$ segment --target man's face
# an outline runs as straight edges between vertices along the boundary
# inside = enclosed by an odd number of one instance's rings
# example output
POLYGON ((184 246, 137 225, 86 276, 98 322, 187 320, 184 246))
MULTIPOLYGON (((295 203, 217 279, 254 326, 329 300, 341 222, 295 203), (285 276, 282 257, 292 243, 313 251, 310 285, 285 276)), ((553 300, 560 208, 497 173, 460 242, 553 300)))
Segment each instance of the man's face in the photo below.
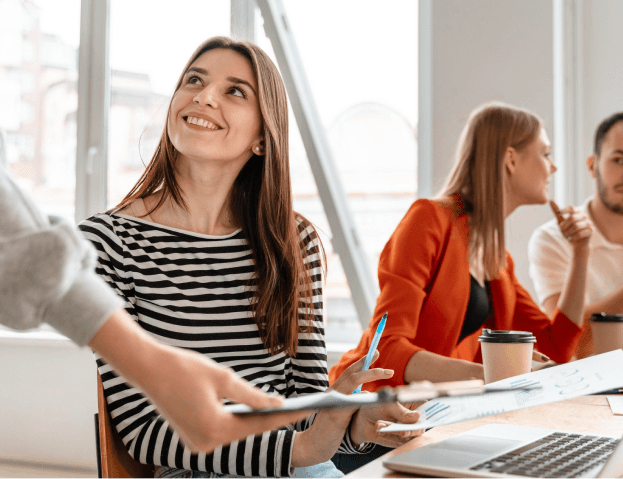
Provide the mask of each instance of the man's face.
POLYGON ((588 166, 592 176, 596 179, 598 196, 601 202, 612 212, 623 215, 623 121, 619 121, 610 129, 604 137, 599 158, 594 157, 589 158, 588 166))

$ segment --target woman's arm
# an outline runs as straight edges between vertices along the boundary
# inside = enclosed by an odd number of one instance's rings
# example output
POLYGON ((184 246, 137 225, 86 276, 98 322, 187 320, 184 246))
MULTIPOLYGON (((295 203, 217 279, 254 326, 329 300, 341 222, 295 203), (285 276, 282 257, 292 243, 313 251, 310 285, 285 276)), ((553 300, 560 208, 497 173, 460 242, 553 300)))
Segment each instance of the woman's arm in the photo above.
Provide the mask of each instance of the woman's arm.
POLYGON ((484 380, 484 370, 482 364, 447 357, 427 351, 419 351, 412 355, 407 365, 405 372, 405 383, 417 381, 423 381, 440 382, 466 380, 475 378, 484 380))
POLYGON ((537 339, 536 347, 556 362, 565 362, 570 360, 577 349, 583 330, 585 289, 588 264, 588 242, 593 229, 585 218, 570 206, 560 211, 553 201, 551 205, 556 215, 561 231, 568 239, 573 248, 570 267, 557 306, 549 318, 534 302, 527 291, 519 283, 514 274, 514 265, 511 257, 507 256, 508 267, 506 271, 516 293, 516 301, 512 324, 513 329, 532 331, 537 339))
POLYGON ((586 283, 590 250, 589 243, 593 228, 586 216, 581 213, 573 206, 569 206, 561 210, 552 200, 550 205, 556 217, 563 236, 568 240, 572 247, 572 253, 569 271, 559 298, 557 302, 557 308, 579 327, 583 327, 584 315, 584 304, 586 292, 586 283))
MULTIPOLYGON (((440 355, 429 352, 421 346, 422 342, 417 336, 423 307, 426 302, 435 271, 444 260, 443 251, 449 230, 452 226, 443 209, 432 200, 419 200, 414 203, 400 223, 382 252, 379 262, 378 274, 381 293, 377 301, 376 311, 388 311, 389 315, 386 326, 378 347, 380 356, 377 367, 395 370, 394 378, 382 385, 398 386, 420 378, 429 379, 436 374, 445 374, 437 367, 456 366, 461 367, 464 363, 449 359, 447 361, 440 355), (421 362, 423 358, 439 358, 439 363, 421 362)), ((462 241, 453 237, 451 241, 462 241)))
MULTIPOLYGON (((376 421, 383 419, 391 421, 416 422, 420 415, 398 405, 392 405, 385 407, 375 408, 360 415, 354 410, 319 411, 314 417, 297 425, 298 432, 294 439, 292 454, 292 467, 302 467, 320 463, 330 459, 336 452, 355 454, 369 452, 374 446, 374 442, 389 445, 395 445, 397 441, 406 442, 407 437, 389 435, 384 437, 376 433, 376 421)), ((322 309, 314 308, 315 318, 312 334, 299 333, 299 346, 296 357, 292 358, 292 376, 288 382, 296 395, 325 390, 328 385, 323 317, 322 309)), ((377 368, 361 371, 366 357, 362 357, 345 371, 330 388, 345 394, 351 394, 359 384, 391 378, 393 371, 377 368)), ((314 263, 319 266, 308 270, 316 294, 312 301, 316 305, 322 305, 323 272, 321 267, 319 241, 314 237, 311 242, 302 237, 301 244, 308 244, 305 253, 305 263, 314 263)), ((374 361, 380 356, 377 351, 374 361)))

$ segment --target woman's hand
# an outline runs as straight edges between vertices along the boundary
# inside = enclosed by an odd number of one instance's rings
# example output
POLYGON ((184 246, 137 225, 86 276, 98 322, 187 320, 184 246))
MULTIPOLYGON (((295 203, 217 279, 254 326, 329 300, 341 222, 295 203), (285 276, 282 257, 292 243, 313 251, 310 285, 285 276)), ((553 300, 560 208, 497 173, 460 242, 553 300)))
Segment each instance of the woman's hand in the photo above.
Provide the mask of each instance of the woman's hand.
MULTIPOLYGON (((361 371, 365 362, 365 356, 349 366, 338 378, 331 387, 328 388, 327 391, 333 390, 345 394, 350 394, 361 384, 389 378, 393 376, 394 371, 389 369, 382 369, 378 368, 361 371)), ((376 349, 371 364, 373 364, 379 358, 380 354, 376 349)))
MULTIPOLYGON (((354 408, 343 408, 345 409, 324 410, 318 412, 311 427, 305 431, 296 434, 294 441, 292 456, 292 466, 297 467, 308 466, 329 460, 335 453, 339 447, 353 415, 358 410, 354 408)), ((333 390, 345 394, 351 394, 359 384, 390 378, 393 374, 393 370, 377 369, 372 369, 361 371, 365 361, 365 357, 362 358, 347 368, 327 391, 333 390)), ((372 363, 380 356, 376 350, 372 363)))
MULTIPOLYGON (((562 292, 556 302, 556 308, 580 328, 584 326, 584 306, 585 292, 588 273, 588 264, 590 253, 589 241, 593 231, 593 227, 587 217, 571 206, 561 209, 551 200, 550 205, 557 219, 559 227, 563 235, 569 242, 573 249, 570 265, 562 292)), ((547 302, 549 298, 546 302, 546 308, 550 309, 547 302)))
POLYGON ((350 437, 356 447, 365 442, 371 442, 390 447, 397 447, 401 445, 415 437, 419 437, 424 433, 423 429, 411 431, 405 431, 393 433, 382 433, 378 431, 394 422, 411 424, 417 422, 420 417, 420 413, 414 410, 424 402, 418 402, 405 405, 398 403, 389 403, 376 406, 359 409, 353 416, 350 427, 350 437))
POLYGON ((588 249, 590 238, 593 231, 593 227, 588 218, 573 206, 568 206, 562 209, 552 200, 550 200, 550 206, 557 219, 559 227, 563 235, 576 251, 588 249))

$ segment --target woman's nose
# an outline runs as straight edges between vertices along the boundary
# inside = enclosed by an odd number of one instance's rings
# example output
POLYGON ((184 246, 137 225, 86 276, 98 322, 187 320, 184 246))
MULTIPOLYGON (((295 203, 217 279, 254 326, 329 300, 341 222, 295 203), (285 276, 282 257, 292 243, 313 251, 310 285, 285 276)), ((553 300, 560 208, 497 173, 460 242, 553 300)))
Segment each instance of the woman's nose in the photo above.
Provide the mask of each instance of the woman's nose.
POLYGON ((557 168, 555 164, 550 161, 550 174, 552 174, 556 172, 557 170, 557 168))
POLYGON ((214 85, 208 85, 200 91, 193 99, 194 102, 202 106, 211 106, 215 108, 218 106, 217 101, 217 97, 214 85))

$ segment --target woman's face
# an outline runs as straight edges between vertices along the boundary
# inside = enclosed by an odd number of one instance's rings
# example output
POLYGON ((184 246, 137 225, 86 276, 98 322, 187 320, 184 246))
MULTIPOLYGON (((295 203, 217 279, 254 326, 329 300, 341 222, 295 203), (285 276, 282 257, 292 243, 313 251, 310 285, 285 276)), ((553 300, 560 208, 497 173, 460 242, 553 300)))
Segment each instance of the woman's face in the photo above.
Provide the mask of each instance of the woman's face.
POLYGON ((173 145, 180 154, 178 161, 188 160, 201 162, 217 161, 229 164, 233 168, 241 169, 253 154, 263 154, 262 121, 257 93, 257 83, 250 61, 239 53, 229 49, 217 48, 208 51, 200 56, 189 68, 183 78, 182 83, 172 99, 167 127, 169 136, 173 145))
POLYGON ((515 149, 509 161, 507 156, 507 168, 510 173, 507 177, 509 184, 508 190, 514 197, 514 201, 517 206, 529 204, 543 204, 547 202, 548 198, 547 186, 550 181, 550 175, 555 172, 557 168, 552 162, 550 155, 551 145, 546 130, 542 128, 539 136, 518 153, 515 149))

